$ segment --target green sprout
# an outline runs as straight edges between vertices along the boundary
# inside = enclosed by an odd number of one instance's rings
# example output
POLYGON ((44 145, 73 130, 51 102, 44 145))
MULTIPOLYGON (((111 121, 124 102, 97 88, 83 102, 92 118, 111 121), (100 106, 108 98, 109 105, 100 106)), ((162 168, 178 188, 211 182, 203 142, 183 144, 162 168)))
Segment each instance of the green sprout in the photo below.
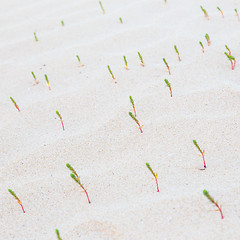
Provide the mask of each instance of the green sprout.
POLYGON ((16 107, 19 112, 20 112, 20 110, 14 99, 11 97, 10 98, 10 99, 13 103, 15 107, 16 107))
POLYGON ((203 159, 204 167, 205 168, 206 168, 205 157, 204 158, 205 153, 204 150, 201 150, 196 140, 193 140, 194 145, 195 145, 201 154, 203 159))
POLYGON ((58 111, 56 111, 56 113, 60 119, 62 125, 63 131, 65 130, 62 117, 58 111))
POLYGON ((146 163, 147 168, 148 168, 154 177, 156 182, 157 188, 157 192, 159 192, 159 188, 157 178, 157 173, 154 173, 149 163, 146 163))
POLYGON ((224 218, 223 215, 221 208, 221 206, 219 206, 217 202, 212 198, 207 190, 203 190, 204 197, 205 195, 209 200, 211 202, 219 209, 216 211, 220 211, 221 216, 222 220, 224 218))
POLYGON ((206 33, 205 36, 206 41, 207 40, 208 45, 209 47, 211 43, 209 35, 206 33))
POLYGON ((107 67, 109 71, 109 72, 111 75, 116 85, 117 82, 116 79, 113 74, 111 70, 109 65, 107 65, 107 67))
POLYGON ((231 55, 231 51, 227 45, 225 45, 225 47, 228 51, 228 55, 231 55))
POLYGON ((132 113, 133 112, 129 112, 129 116, 136 122, 141 133, 143 133, 142 128, 143 126, 140 125, 139 122, 136 118, 132 113))
POLYGON ((31 72, 33 77, 35 81, 35 84, 38 84, 39 82, 36 77, 34 73, 35 72, 31 72))
POLYGON ((134 111, 134 115, 136 118, 136 111, 134 101, 131 96, 129 96, 130 100, 131 103, 134 111))
POLYGON ((164 80, 166 84, 170 91, 170 95, 172 98, 172 92, 171 85, 167 79, 164 80))
POLYGON ((50 84, 48 78, 46 74, 45 75, 46 83, 49 89, 50 91, 51 89, 50 84))
POLYGON ((61 25, 64 26, 64 22, 65 21, 61 20, 61 25))
POLYGON ((123 56, 125 64, 125 69, 128 70, 129 70, 126 58, 126 56, 123 56))
POLYGON ((72 166, 68 163, 67 162, 66 167, 74 174, 76 174, 74 175, 78 178, 80 178, 72 166))
POLYGON ((224 52, 225 56, 226 55, 230 62, 232 67, 232 71, 233 70, 235 69, 236 61, 235 57, 232 57, 234 56, 227 54, 229 53, 224 52))
POLYGON ((62 238, 60 236, 59 230, 58 229, 54 230, 56 231, 56 233, 58 240, 62 240, 62 238))
POLYGON ((17 200, 20 205, 22 209, 23 213, 25 213, 25 211, 22 204, 20 200, 17 196, 13 190, 9 189, 8 188, 9 193, 17 200))
POLYGON ((199 41, 199 43, 202 48, 202 52, 204 53, 205 49, 201 41, 199 41))
POLYGON ((34 33, 35 40, 37 43, 38 39, 35 32, 34 33))
POLYGON ((180 62, 181 60, 180 55, 176 45, 174 45, 174 48, 175 50, 178 55, 178 58, 180 62))
POLYGON ((104 9, 101 1, 99 1, 100 6, 102 10, 103 14, 105 14, 105 10, 104 9))
POLYGON ((222 10, 218 7, 217 6, 217 10, 219 10, 223 18, 224 18, 224 15, 222 10))
POLYGON ((141 66, 143 66, 144 68, 145 64, 141 55, 139 51, 138 54, 138 55, 141 62, 141 66))
POLYGON ((80 67, 84 66, 81 61, 78 55, 76 55, 77 58, 80 65, 80 67))
POLYGON ((121 17, 119 19, 121 24, 123 24, 123 21, 121 17))
POLYGON ((209 20, 209 16, 206 10, 201 6, 200 7, 204 14, 207 19, 209 20))
POLYGON ((169 65, 168 64, 165 58, 163 58, 163 62, 164 62, 169 72, 169 76, 171 74, 169 65))

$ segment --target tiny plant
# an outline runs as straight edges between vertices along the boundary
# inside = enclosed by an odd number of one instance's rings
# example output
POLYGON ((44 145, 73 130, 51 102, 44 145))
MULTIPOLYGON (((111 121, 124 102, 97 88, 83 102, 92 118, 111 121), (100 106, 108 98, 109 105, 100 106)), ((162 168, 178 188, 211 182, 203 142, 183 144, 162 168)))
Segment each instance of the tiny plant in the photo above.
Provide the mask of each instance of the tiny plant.
POLYGON ((132 113, 133 112, 129 112, 129 116, 136 122, 141 133, 143 133, 142 128, 143 126, 140 125, 139 122, 136 118, 132 113))
POLYGON ((178 55, 178 58, 180 62, 181 60, 180 55, 176 45, 174 45, 174 48, 175 50, 178 55))
POLYGON ((123 21, 121 17, 119 19, 121 24, 123 24, 123 21))
POLYGON ((165 59, 166 58, 163 58, 163 62, 164 62, 169 72, 169 76, 171 74, 169 65, 168 64, 165 59))
POLYGON ((51 89, 50 84, 48 78, 46 74, 45 75, 46 83, 49 89, 50 91, 51 89))
POLYGON ((221 208, 222 207, 218 205, 217 201, 216 201, 212 198, 207 190, 203 190, 203 194, 209 199, 209 201, 213 203, 218 209, 217 211, 219 211, 221 215, 222 220, 224 218, 221 208))
POLYGON ((138 55, 141 62, 141 66, 143 66, 144 68, 145 64, 141 55, 139 51, 138 54, 138 55))
POLYGON ((23 213, 25 213, 25 211, 23 207, 22 203, 15 193, 13 193, 15 192, 10 189, 8 189, 9 193, 17 200, 20 205, 22 209, 23 213))
POLYGON ((19 112, 20 112, 19 106, 18 106, 15 101, 11 96, 10 98, 11 100, 19 112))
POLYGON ((229 55, 231 55, 231 51, 227 45, 225 45, 226 50, 227 48, 228 54, 229 55))
POLYGON ((80 67, 84 66, 81 61, 78 55, 76 55, 77 58, 80 65, 80 67))
POLYGON ((222 10, 218 7, 217 6, 217 10, 219 10, 222 16, 223 19, 224 17, 224 15, 222 10))
POLYGON ((107 67, 116 85, 117 82, 116 79, 113 74, 111 70, 109 64, 107 67))
POLYGON ((62 240, 62 238, 60 236, 59 230, 58 229, 54 230, 56 231, 56 233, 58 240, 62 240))
POLYGON ((104 9, 101 1, 99 1, 100 6, 102 10, 103 14, 105 14, 105 9, 104 9))
POLYGON ((195 145, 201 154, 203 159, 204 167, 205 169, 206 167, 206 166, 204 154, 205 154, 204 150, 201 150, 197 142, 195 141, 197 140, 193 140, 194 145, 195 145))
POLYGON ((164 80, 166 84, 170 91, 170 95, 172 98, 172 92, 171 85, 167 79, 164 80))
POLYGON ((157 173, 154 173, 149 163, 146 163, 147 168, 148 168, 154 177, 156 182, 157 188, 157 192, 159 192, 159 188, 157 178, 157 173))
POLYGON ((238 19, 238 21, 240 21, 240 17, 237 9, 235 9, 235 12, 238 19))
POLYGON ((37 43, 38 39, 35 32, 34 33, 35 40, 37 43))
POLYGON ((201 41, 199 41, 199 43, 202 48, 202 51, 204 54, 205 50, 205 49, 201 41))
POLYGON ((128 70, 129 70, 126 58, 126 56, 123 56, 125 64, 125 69, 128 70))
POLYGON ((230 62, 232 67, 232 71, 233 70, 235 69, 236 61, 235 57, 232 57, 234 56, 227 54, 229 53, 224 52, 225 56, 226 55, 230 62))
POLYGON ((61 25, 64 26, 64 22, 65 21, 61 20, 61 25))
POLYGON ((62 117, 58 111, 56 111, 56 113, 60 119, 62 125, 63 131, 65 130, 64 127, 63 121, 62 117))
POLYGON ((35 81, 35 84, 38 84, 39 82, 36 77, 34 73, 35 72, 31 72, 33 77, 35 81))
POLYGON ((66 164, 66 165, 68 169, 72 172, 70 175, 75 182, 78 183, 85 193, 87 197, 89 204, 91 203, 88 195, 87 191, 81 183, 80 181, 80 177, 69 163, 66 164))
POLYGON ((203 12, 205 17, 209 20, 209 16, 206 10, 201 6, 200 7, 203 12))
POLYGON ((207 39, 208 46, 212 45, 211 44, 210 38, 208 34, 206 32, 205 37, 206 41, 207 39))
POLYGON ((134 101, 131 96, 129 96, 130 100, 131 103, 134 111, 134 115, 136 118, 136 110, 135 106, 134 101))

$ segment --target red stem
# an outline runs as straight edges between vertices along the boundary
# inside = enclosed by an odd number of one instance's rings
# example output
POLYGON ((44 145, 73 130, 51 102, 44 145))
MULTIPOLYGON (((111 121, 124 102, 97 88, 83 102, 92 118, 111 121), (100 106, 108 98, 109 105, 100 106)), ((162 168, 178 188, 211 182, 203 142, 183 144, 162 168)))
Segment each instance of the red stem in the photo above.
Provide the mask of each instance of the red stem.
POLYGON ((64 127, 63 120, 61 118, 61 123, 63 128, 63 132, 65 130, 64 127))
POLYGON ((171 75, 170 68, 168 66, 169 74, 170 75, 171 75))
POLYGON ((83 189, 87 197, 89 204, 91 203, 87 192, 84 187, 83 189))
POLYGON ((136 118, 136 111, 134 106, 133 110, 134 108, 134 114, 136 118))
POLYGON ((23 213, 25 213, 25 211, 22 204, 20 203, 19 203, 21 206, 23 213))
POLYGON ((170 94, 172 98, 172 90, 170 86, 170 94))
POLYGON ((216 206, 220 212, 222 220, 224 217, 221 209, 217 203, 215 203, 216 206))
POLYGON ((18 106, 19 105, 15 105, 15 106, 18 110, 20 113, 20 110, 18 106))
POLYGON ((141 133, 143 133, 142 129, 139 123, 138 124, 139 128, 141 133))
POLYGON ((178 55, 178 58, 180 62, 181 60, 180 55, 178 55))
POLYGON ((157 192, 159 192, 159 188, 157 178, 155 177, 157 188, 157 192))
POLYGON ((204 168, 206 168, 206 166, 204 154, 202 154, 204 164, 204 168))

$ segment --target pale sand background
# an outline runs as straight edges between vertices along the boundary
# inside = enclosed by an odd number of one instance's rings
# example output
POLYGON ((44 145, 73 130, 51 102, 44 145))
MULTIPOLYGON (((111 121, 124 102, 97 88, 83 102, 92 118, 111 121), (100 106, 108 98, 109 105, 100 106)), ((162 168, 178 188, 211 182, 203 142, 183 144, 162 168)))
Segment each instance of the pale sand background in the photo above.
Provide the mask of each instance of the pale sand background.
POLYGON ((62 1, 50 0, 34 1, 2 0, 0 11, 0 69, 0 123, 1 129, 0 138, 1 162, 0 183, 0 239, 34 240, 56 239, 55 228, 59 229, 63 240, 90 239, 240 239, 240 186, 239 182, 240 168, 239 142, 240 130, 240 85, 239 62, 233 72, 224 53, 224 45, 228 44, 237 60, 240 60, 240 24, 234 14, 234 8, 240 9, 239 0, 216 1, 171 0, 165 5, 163 0, 103 0, 106 14, 102 14, 97 0, 80 0, 62 1), (83 183, 87 188, 92 204, 88 204, 86 197, 75 182, 69 177, 70 172, 65 165, 69 161, 80 175, 83 183), (135 100, 139 122, 144 125, 144 134, 140 133, 128 115, 130 109, 129 94, 135 100), (221 220, 220 215, 202 193, 205 187, 222 206, 225 219, 221 220), (202 160, 192 142, 194 138, 206 152, 207 171, 200 171, 202 160), (160 193, 156 193, 156 185, 145 165, 147 161, 158 174, 160 193), (26 213, 22 213, 21 208, 8 192, 8 188, 13 189, 22 200, 26 213), (171 100, 163 78, 167 78, 172 84, 174 96, 171 100), (109 63, 118 81, 116 86, 106 69, 109 63), (66 129, 64 133, 56 114, 57 109, 62 115, 66 129), (164 56, 173 71, 170 77, 162 61, 164 56), (210 17, 210 22, 204 17, 199 5, 206 7, 210 17), (173 48, 174 43, 178 46, 182 59, 180 64, 173 48), (146 64, 144 68, 140 66, 137 51, 141 52, 146 64), (123 69, 123 55, 127 56, 130 72, 123 69), (40 81, 39 86, 33 86, 32 70, 40 81), (207 31, 213 44, 208 48, 204 37, 207 31), (45 72, 48 76, 53 91, 48 90, 44 77, 45 72), (17 111, 10 100, 10 95, 16 100, 21 110, 17 111), (76 57, 77 53, 86 67, 79 68, 76 57), (203 55, 199 44, 200 39, 207 48, 203 55), (218 5, 225 13, 225 20, 216 9, 218 5), (33 32, 37 33, 39 42, 35 42, 33 32), (119 24, 119 16, 123 17, 124 25, 119 24), (61 27, 61 20, 65 21, 65 27, 61 27))

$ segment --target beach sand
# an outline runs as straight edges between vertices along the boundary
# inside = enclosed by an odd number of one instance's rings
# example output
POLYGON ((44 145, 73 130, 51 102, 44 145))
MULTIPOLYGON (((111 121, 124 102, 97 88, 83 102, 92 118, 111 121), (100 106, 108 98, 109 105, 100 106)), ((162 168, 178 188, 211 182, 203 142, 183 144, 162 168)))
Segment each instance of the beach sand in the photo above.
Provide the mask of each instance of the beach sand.
POLYGON ((240 152, 239 148, 240 124, 240 66, 238 60, 240 56, 240 23, 235 15, 234 8, 240 9, 240 3, 236 0, 220 1, 170 0, 165 4, 163 0, 101 0, 107 14, 103 14, 97 0, 52 0, 32 1, 2 0, 0 12, 0 80, 0 126, 1 130, 0 139, 0 239, 39 240, 57 239, 55 229, 59 229, 62 240, 91 239, 137 240, 144 239, 240 239, 240 183, 240 152), (81 177, 81 182, 87 189, 91 201, 90 205, 82 189, 71 178, 65 163, 70 163, 81 177), (129 99, 130 94, 134 99, 139 122, 143 127, 143 135, 128 114, 132 109, 129 99), (201 193, 205 188, 222 207, 224 219, 215 211, 216 207, 201 193), (225 54, 225 43, 229 46, 237 61, 234 72, 225 54), (203 162, 199 152, 193 143, 194 138, 205 152, 207 169, 202 172, 203 162), (157 174, 160 192, 156 191, 155 181, 146 166, 147 161, 157 174), (16 200, 8 193, 9 188, 17 194, 26 210, 25 215, 16 200), (173 93, 172 99, 164 81, 166 77, 171 84, 173 93), (55 110, 60 112, 65 124, 64 132, 55 110), (107 65, 111 68, 117 80, 116 85, 108 72, 107 65), (146 67, 139 66, 138 50, 143 58, 146 67), (207 10, 210 20, 204 17, 200 4, 207 10), (182 59, 180 63, 174 48, 176 43, 182 59), (204 35, 209 34, 212 43, 208 47, 204 35), (21 111, 17 111, 9 97, 13 97, 21 111), (124 69, 124 54, 127 59, 130 71, 124 69), (163 62, 165 57, 171 69, 171 76, 163 62), (39 81, 39 85, 34 85, 32 70, 39 81), (48 90, 45 80, 46 73, 52 90, 48 90), (203 41, 205 51, 204 55, 198 41, 203 41), (80 68, 76 55, 80 57, 84 66, 80 68), (217 6, 223 10, 226 18, 222 18, 217 6), (34 41, 34 31, 39 41, 34 41), (122 25, 119 20, 120 16, 124 20, 122 25), (62 19, 66 26, 61 26, 62 19))

